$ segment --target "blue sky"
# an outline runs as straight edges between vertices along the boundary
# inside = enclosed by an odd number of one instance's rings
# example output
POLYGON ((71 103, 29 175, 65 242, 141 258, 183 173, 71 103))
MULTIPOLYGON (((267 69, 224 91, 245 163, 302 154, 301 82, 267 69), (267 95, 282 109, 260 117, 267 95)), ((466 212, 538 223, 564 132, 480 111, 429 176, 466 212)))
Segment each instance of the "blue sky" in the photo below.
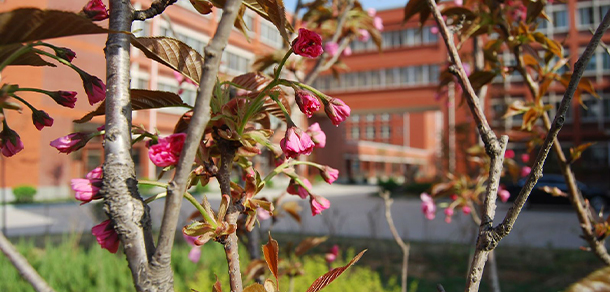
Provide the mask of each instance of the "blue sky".
MULTIPOLYGON (((366 8, 372 7, 380 10, 384 9, 400 7, 404 7, 409 0, 360 0, 360 3, 366 8)), ((295 6, 297 1, 295 0, 284 0, 285 7, 289 11, 294 11, 295 6)), ((304 2, 308 2, 308 0, 304 0, 304 2)))

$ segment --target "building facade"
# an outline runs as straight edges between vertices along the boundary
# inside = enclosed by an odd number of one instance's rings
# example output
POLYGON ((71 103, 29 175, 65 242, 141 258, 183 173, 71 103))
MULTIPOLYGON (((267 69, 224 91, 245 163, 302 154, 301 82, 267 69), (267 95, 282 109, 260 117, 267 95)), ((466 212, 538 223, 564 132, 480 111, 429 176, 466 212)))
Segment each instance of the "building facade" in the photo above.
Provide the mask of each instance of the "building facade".
MULTIPOLYGON (((355 41, 351 47, 353 54, 341 58, 351 71, 342 73, 337 80, 331 75, 321 76, 314 85, 329 95, 340 98, 352 107, 352 115, 346 123, 336 128, 322 118, 318 119, 324 130, 332 133, 333 146, 318 152, 315 160, 327 162, 341 170, 343 181, 374 182, 377 178, 394 177, 400 180, 430 180, 446 171, 455 172, 469 171, 464 150, 477 143, 476 131, 467 106, 462 102, 460 92, 455 92, 455 99, 437 94, 439 70, 447 65, 446 45, 430 30, 435 24, 431 19, 420 29, 417 17, 403 24, 404 11, 401 7, 377 12, 384 24, 382 52, 378 52, 372 41, 366 43, 355 41)), ((577 100, 573 101, 566 123, 559 136, 565 151, 571 147, 590 142, 596 142, 573 166, 579 180, 608 188, 610 171, 610 54, 601 46, 583 74, 592 81, 600 100, 584 94, 583 101, 588 110, 579 105, 577 100)), ((595 29, 610 7, 609 0, 567 1, 546 6, 546 13, 552 21, 540 20, 539 31, 563 44, 573 66, 591 37, 590 28, 595 29)), ((509 133, 511 137, 508 147, 518 154, 526 153, 526 136, 514 131, 521 126, 522 115, 501 119, 512 101, 532 98, 520 75, 516 72, 504 79, 498 76, 489 87, 483 101, 485 112, 492 126, 500 133, 509 133)), ((555 85, 542 100, 555 106, 549 113, 552 119, 564 93, 562 85, 555 85)), ((545 173, 560 173, 552 156, 545 167, 545 173)), ((467 56, 472 50, 472 43, 466 43, 461 54, 467 56)), ((503 57, 507 67, 515 63, 507 52, 503 57)), ((604 35, 603 41, 610 45, 610 35, 604 35)))
MULTIPOLYGON (((7 112, 7 122, 22 138, 26 149, 11 158, 0 157, 0 189, 5 189, 11 198, 11 188, 20 185, 37 185, 39 192, 36 198, 71 196, 70 179, 83 176, 89 171, 103 163, 103 149, 101 138, 90 141, 85 148, 68 155, 60 153, 49 145, 50 141, 73 132, 94 130, 103 123, 103 118, 98 117, 85 124, 72 123, 96 108, 89 105, 79 77, 73 71, 62 66, 54 67, 25 67, 15 66, 6 69, 2 77, 2 82, 18 84, 22 87, 39 88, 52 91, 57 90, 77 91, 79 99, 74 109, 60 107, 47 96, 36 94, 25 94, 21 96, 37 108, 44 109, 54 120, 54 125, 39 131, 33 126, 28 108, 22 114, 7 112)), ((164 16, 141 22, 134 22, 132 32, 138 36, 156 36, 163 35, 177 38, 201 52, 215 31, 220 14, 218 9, 205 16, 198 13, 187 0, 180 0, 165 10, 164 16)), ((283 41, 274 25, 248 10, 244 19, 251 31, 247 38, 234 28, 222 58, 220 71, 226 78, 248 72, 256 57, 282 47, 283 41)), ((193 106, 196 94, 196 86, 185 82, 180 84, 172 70, 149 59, 137 49, 132 48, 131 87, 136 88, 177 92, 181 90, 181 98, 193 106)), ((53 45, 71 48, 78 55, 72 63, 105 81, 105 62, 103 50, 107 35, 86 35, 49 40, 53 45)), ((136 111, 133 115, 133 124, 143 126, 150 131, 157 131, 164 135, 171 134, 176 123, 187 108, 168 108, 156 110, 136 111)), ((58 10, 79 11, 84 2, 80 0, 64 0, 60 1, 44 0, 28 1, 27 6, 20 0, 5 0, 0 6, 0 11, 7 11, 24 6, 58 10)), ((132 152, 138 178, 156 177, 158 171, 148 158, 147 150, 142 143, 137 143, 132 152)), ((149 7, 151 0, 132 0, 135 8, 149 7)), ((107 21, 101 21, 100 25, 107 26, 107 21)))

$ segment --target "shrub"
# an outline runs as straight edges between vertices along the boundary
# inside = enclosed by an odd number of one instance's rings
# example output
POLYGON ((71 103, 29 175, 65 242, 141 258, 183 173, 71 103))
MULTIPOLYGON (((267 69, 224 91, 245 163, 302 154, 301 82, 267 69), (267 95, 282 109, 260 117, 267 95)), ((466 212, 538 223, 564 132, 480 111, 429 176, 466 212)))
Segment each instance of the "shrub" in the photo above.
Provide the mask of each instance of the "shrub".
POLYGON ((431 187, 432 187, 432 183, 426 182, 424 183, 410 183, 405 185, 405 190, 407 193, 411 193, 419 195, 421 193, 430 191, 431 187))
POLYGON ((37 192, 37 190, 35 187, 28 185, 23 185, 13 188, 13 192, 15 199, 15 203, 32 203, 37 192))
POLYGON ((382 188, 385 191, 390 191, 390 192, 394 191, 400 187, 400 184, 394 179, 390 177, 386 180, 381 179, 378 179, 378 186, 382 188))

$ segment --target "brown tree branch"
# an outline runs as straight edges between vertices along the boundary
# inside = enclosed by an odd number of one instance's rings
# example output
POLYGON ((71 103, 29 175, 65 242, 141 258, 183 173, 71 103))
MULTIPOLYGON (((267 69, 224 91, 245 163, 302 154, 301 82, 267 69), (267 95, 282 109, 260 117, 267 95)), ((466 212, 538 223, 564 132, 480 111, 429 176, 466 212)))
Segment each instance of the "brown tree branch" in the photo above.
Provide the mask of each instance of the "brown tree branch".
POLYGON ((485 116, 483 110, 479 104, 479 100, 470 82, 462 64, 459 54, 454 42, 452 33, 448 28, 436 4, 435 0, 426 0, 446 45, 450 59, 453 64, 449 69, 457 78, 464 91, 467 103, 472 114, 482 140, 485 145, 486 154, 490 157, 490 166, 486 192, 484 196, 481 217, 481 222, 474 255, 467 278, 466 291, 478 291, 484 268, 489 252, 494 249, 498 242, 497 238, 493 236, 493 220, 495 216, 497 193, 503 166, 504 155, 509 137, 502 135, 499 140, 489 125, 485 116))
MULTIPOLYGON (((349 44, 349 39, 347 42, 343 41, 336 54, 332 58, 325 62, 324 60, 328 57, 328 52, 325 52, 319 57, 314 66, 306 76, 304 79, 304 83, 311 84, 317 77, 320 73, 326 70, 332 66, 336 61, 343 51, 349 44)), ((348 0, 346 5, 344 9, 338 19, 337 23, 337 27, 335 32, 330 42, 337 42, 342 33, 342 29, 347 19, 348 14, 354 6, 354 0, 348 0)))
POLYGON ((391 205, 393 204, 393 200, 390 197, 389 192, 385 191, 380 193, 381 198, 384 200, 385 212, 385 217, 391 232, 394 239, 401 249, 403 255, 401 279, 401 292, 407 292, 408 261, 410 249, 410 244, 405 243, 402 239, 398 233, 393 220, 391 212, 391 205))
MULTIPOLYGON (((235 145, 235 141, 228 141, 221 138, 218 140, 218 144, 221 154, 221 163, 217 177, 220 187, 222 195, 231 195, 231 174, 236 151, 239 145, 235 145)), ((241 292, 243 289, 239 260, 238 247, 238 239, 235 231, 234 233, 229 234, 223 243, 228 265, 228 271, 230 279, 231 292, 241 292)), ((237 224, 237 220, 239 215, 242 210, 240 210, 241 202, 234 202, 232 197, 232 198, 225 216, 225 221, 231 225, 237 224)))
POLYGON ((133 20, 137 20, 144 21, 144 20, 152 18, 162 13, 169 6, 178 1, 176 0, 154 0, 149 8, 145 10, 138 10, 134 12, 133 20))
POLYGON ((204 51, 205 62, 202 66, 202 73, 199 88, 199 93, 196 100, 193 114, 188 127, 186 140, 173 178, 168 187, 163 218, 159 236, 158 245, 151 262, 151 266, 161 275, 168 278, 173 278, 170 263, 170 258, 183 196, 196 154, 197 149, 203 136, 205 128, 210 118, 210 102, 217 76, 222 53, 227 44, 241 1, 237 0, 226 0, 224 10, 216 32, 204 51))
POLYGON ((28 262, 26 258, 22 256, 6 237, 0 231, 0 249, 5 255, 17 270, 21 276, 23 278, 31 284, 34 289, 38 292, 55 292, 28 262))
MULTIPOLYGON (((115 228, 124 247, 125 254, 131 271, 135 287, 139 291, 150 291, 153 287, 149 278, 148 269, 149 258, 154 249, 148 205, 144 203, 138 192, 133 161, 131 155, 131 108, 129 88, 130 76, 130 35, 117 33, 110 33, 105 48, 106 56, 107 84, 105 138, 104 145, 105 157, 102 193, 104 197, 106 211, 114 223, 115 228)), ((130 31, 133 17, 133 8, 129 0, 111 0, 110 5, 110 14, 109 29, 113 31, 130 31)))
MULTIPOLYGON (((589 244, 594 252, 605 264, 610 265, 610 257, 602 239, 598 240, 594 233, 594 227, 590 221, 588 212, 577 186, 575 177, 558 141, 557 136, 563 125, 566 114, 586 66, 589 62, 601 40, 601 38, 610 25, 610 13, 607 13, 603 19, 583 53, 576 63, 572 76, 556 115, 552 123, 546 111, 542 117, 543 123, 548 133, 525 185, 502 223, 495 229, 502 237, 510 231, 530 192, 535 185, 538 178, 542 176, 542 166, 552 146, 557 157, 559 165, 569 190, 568 195, 576 211, 583 233, 583 237, 589 244)), ((524 77, 529 89, 533 96, 537 96, 539 90, 538 85, 526 71, 520 48, 516 48, 515 53, 518 64, 517 68, 524 77)))

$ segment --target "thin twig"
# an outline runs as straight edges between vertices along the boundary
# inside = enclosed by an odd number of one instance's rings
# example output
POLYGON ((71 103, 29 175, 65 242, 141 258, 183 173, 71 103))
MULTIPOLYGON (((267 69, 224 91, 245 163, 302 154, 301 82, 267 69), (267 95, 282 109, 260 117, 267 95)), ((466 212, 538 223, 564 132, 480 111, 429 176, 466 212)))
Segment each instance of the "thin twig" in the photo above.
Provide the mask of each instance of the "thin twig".
MULTIPOLYGON (((138 192, 133 160, 130 154, 131 146, 131 107, 129 87, 130 77, 130 36, 126 34, 109 34, 106 46, 106 64, 107 76, 105 140, 104 146, 105 157, 102 193, 104 197, 106 211, 114 222, 115 228, 124 247, 124 251, 131 271, 136 291, 149 291, 154 288, 163 291, 164 286, 156 287, 150 277, 148 263, 154 249, 148 205, 144 203, 138 192)), ((133 17, 133 8, 128 0, 111 0, 110 5, 110 12, 109 29, 115 31, 130 31, 133 17)))
MULTIPOLYGON (((565 117, 586 66, 595 52, 601 38, 610 25, 610 13, 607 12, 582 55, 575 64, 573 73, 555 117, 552 123, 547 113, 543 114, 542 119, 548 133, 524 187, 515 201, 503 222, 496 229, 498 234, 503 237, 511 230, 529 194, 535 185, 538 178, 542 176, 542 166, 552 146, 558 158, 558 162, 567 184, 569 197, 576 211, 583 233, 583 237, 589 244, 594 252, 605 264, 610 265, 610 257, 603 241, 596 237, 581 195, 578 189, 574 175, 558 141, 557 136, 565 121, 565 117)), ((539 88, 525 69, 523 58, 517 58, 518 64, 518 69, 525 78, 526 83, 535 97, 539 88)), ((519 51, 514 52, 519 57, 519 51)))
POLYGON ((407 292, 408 261, 410 248, 410 244, 405 243, 402 239, 398 233, 392 218, 391 209, 391 205, 393 204, 393 200, 390 197, 389 192, 385 191, 380 193, 381 198, 384 200, 385 212, 385 217, 391 232, 394 239, 401 249, 403 256, 402 269, 401 280, 401 284, 402 292, 407 292))
MULTIPOLYGON (((336 53, 332 58, 325 62, 326 57, 328 56, 328 52, 324 52, 318 59, 316 63, 304 79, 304 83, 311 84, 317 77, 320 73, 326 70, 335 63, 338 58, 342 53, 345 48, 350 44, 348 39, 347 44, 343 42, 336 53)), ((344 9, 338 19, 336 31, 330 41, 336 43, 339 39, 342 33, 342 29, 347 19, 348 14, 354 6, 354 0, 348 0, 346 5, 344 9)))
POLYGON ((453 66, 450 67, 450 72, 454 74, 462 87, 465 94, 466 100, 472 114, 482 140, 485 145, 485 150, 490 159, 490 166, 486 192, 484 196, 481 217, 481 224, 479 230, 476 247, 469 273, 466 286, 466 291, 478 291, 485 264, 489 251, 494 249, 498 242, 497 238, 493 237, 493 220, 495 216, 497 193, 503 166, 504 155, 508 141, 508 137, 505 134, 498 139, 488 123, 483 111, 479 103, 479 100, 470 82, 463 66, 457 49, 453 39, 453 34, 448 28, 434 0, 426 0, 446 45, 453 66))
POLYGON ((193 114, 188 127, 186 140, 176 169, 174 177, 168 186, 168 192, 159 236, 158 245, 152 260, 153 266, 162 266, 161 270, 171 272, 170 257, 179 217, 183 194, 186 190, 187 181, 190 174, 193 162, 205 128, 210 118, 210 102, 217 76, 222 53, 227 44, 241 1, 237 0, 226 0, 224 10, 216 32, 204 51, 205 60, 202 66, 202 73, 199 88, 199 93, 196 100, 193 114))
MULTIPOLYGON (((229 141, 219 138, 218 140, 218 144, 221 154, 221 164, 218 172, 217 179, 219 183, 221 191, 223 195, 231 195, 231 174, 236 151, 238 147, 234 141, 229 141)), ((240 267, 240 262, 238 250, 238 239, 235 231, 227 237, 223 243, 227 262, 231 289, 232 292, 241 292, 243 289, 240 267)), ((232 198, 225 216, 225 222, 231 225, 237 224, 237 220, 241 210, 238 207, 241 202, 234 202, 232 198)))
POLYGON ((35 290, 39 292, 55 292, 29 263, 26 258, 22 256, 6 237, 0 231, 0 249, 5 255, 17 270, 21 276, 23 278, 30 283, 35 290))
POLYGON ((134 20, 138 20, 142 21, 155 17, 155 16, 160 14, 169 6, 177 2, 177 0, 156 0, 151 3, 151 5, 148 9, 144 10, 138 10, 134 12, 134 20))

